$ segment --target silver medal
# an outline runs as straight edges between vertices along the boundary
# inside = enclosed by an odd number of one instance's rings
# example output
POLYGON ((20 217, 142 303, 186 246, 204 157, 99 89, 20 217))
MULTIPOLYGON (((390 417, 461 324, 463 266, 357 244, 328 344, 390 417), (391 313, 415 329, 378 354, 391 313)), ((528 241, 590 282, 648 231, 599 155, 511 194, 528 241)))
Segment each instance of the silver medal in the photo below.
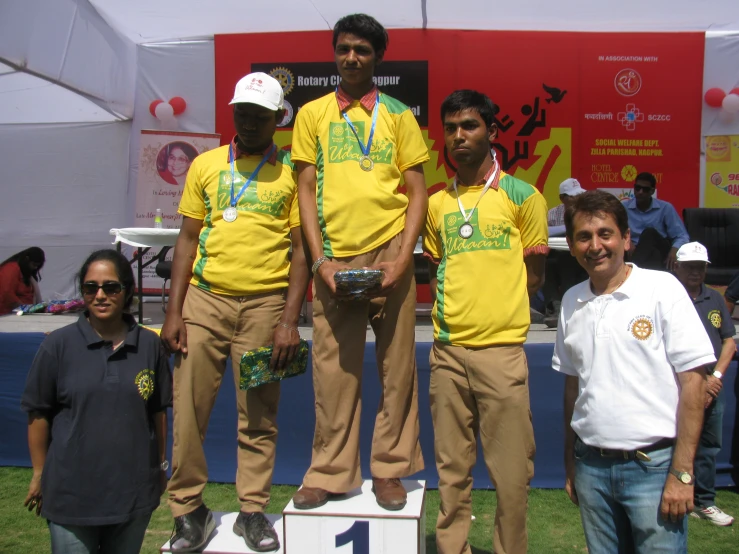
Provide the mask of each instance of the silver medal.
POLYGON ((236 220, 238 215, 238 212, 235 206, 230 206, 224 210, 222 216, 224 221, 228 222, 232 222, 236 220))
POLYGON ((461 238, 466 239, 470 238, 473 234, 474 230, 472 225, 469 223, 465 223, 459 227, 458 233, 461 238))
POLYGON ((364 155, 360 157, 359 162, 360 168, 365 171, 368 172, 372 170, 374 166, 374 162, 373 161, 369 156, 365 155, 364 155))

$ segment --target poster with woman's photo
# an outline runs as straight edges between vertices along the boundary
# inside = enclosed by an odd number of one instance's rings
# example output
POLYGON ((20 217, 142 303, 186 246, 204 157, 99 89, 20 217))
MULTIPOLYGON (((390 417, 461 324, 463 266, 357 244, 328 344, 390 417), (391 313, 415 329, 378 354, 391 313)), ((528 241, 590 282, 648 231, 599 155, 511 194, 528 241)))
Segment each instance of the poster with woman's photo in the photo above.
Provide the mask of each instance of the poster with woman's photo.
MULTIPOLYGON (((157 209, 161 209, 162 219, 162 228, 179 229, 181 222, 181 217, 177 211, 190 165, 196 156, 220 145, 220 134, 212 134, 146 130, 142 130, 140 139, 139 168, 137 184, 135 227, 155 227, 155 220, 157 209)), ((155 263, 143 267, 143 289, 146 294, 161 291, 162 280, 155 275, 155 263)), ((143 256, 145 263, 160 252, 158 248, 153 248, 143 256)), ((170 252, 167 259, 172 258, 170 252)))
POLYGON ((156 209, 162 209, 162 228, 179 228, 181 217, 176 212, 183 192, 186 176, 192 162, 197 155, 220 146, 220 135, 214 134, 142 130, 140 139, 139 168, 137 186, 135 227, 155 227, 156 209))

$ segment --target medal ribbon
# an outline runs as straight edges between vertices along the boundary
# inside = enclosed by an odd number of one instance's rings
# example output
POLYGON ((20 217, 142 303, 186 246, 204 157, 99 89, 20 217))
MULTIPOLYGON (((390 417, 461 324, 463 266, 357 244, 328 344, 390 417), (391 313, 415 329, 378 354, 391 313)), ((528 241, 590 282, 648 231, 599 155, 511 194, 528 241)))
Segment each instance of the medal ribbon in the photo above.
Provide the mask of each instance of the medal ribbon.
POLYGON ((453 187, 457 198, 459 209, 464 219, 465 223, 468 223, 480 201, 489 188, 491 187, 493 183, 497 184, 500 176, 500 167, 494 152, 493 153, 494 171, 488 179, 481 193, 468 215, 465 211, 457 190, 457 177, 455 176, 453 183, 453 187))
MULTIPOLYGON (((344 119, 347 123, 352 131, 358 143, 364 157, 369 157, 371 146, 376 125, 379 103, 379 90, 376 93, 376 99, 373 111, 370 133, 366 147, 364 145, 358 134, 358 132, 356 128, 349 118, 345 111, 341 112, 344 119)), ((338 86, 336 91, 338 94, 338 86)))
POLYGON ((253 180, 257 178, 259 172, 264 165, 274 152, 276 148, 276 144, 273 143, 272 146, 262 159, 256 168, 251 174, 247 181, 241 188, 236 196, 234 196, 235 171, 234 168, 234 160, 233 143, 229 147, 230 171, 231 175, 230 196, 230 207, 235 207, 247 188, 249 187, 253 180))

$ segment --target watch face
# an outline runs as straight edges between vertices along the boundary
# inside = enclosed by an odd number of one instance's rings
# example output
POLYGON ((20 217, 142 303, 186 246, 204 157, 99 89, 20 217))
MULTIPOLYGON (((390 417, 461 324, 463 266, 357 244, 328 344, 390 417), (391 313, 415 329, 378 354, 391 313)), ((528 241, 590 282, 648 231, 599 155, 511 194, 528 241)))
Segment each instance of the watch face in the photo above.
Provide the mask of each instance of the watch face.
POLYGON ((687 473, 683 471, 680 475, 680 480, 685 484, 690 484, 692 480, 691 476, 687 473))

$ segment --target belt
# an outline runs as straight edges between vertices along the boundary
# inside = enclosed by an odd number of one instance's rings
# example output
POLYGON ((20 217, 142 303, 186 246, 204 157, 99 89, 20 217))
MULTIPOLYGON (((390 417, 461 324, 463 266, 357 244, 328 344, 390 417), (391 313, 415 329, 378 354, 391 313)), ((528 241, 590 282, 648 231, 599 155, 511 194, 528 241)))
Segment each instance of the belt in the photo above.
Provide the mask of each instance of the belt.
POLYGON ((589 449, 597 453, 602 457, 609 458, 619 458, 627 460, 631 460, 635 459, 643 461, 652 461, 647 453, 654 451, 659 450, 673 446, 675 443, 675 438, 664 438, 654 443, 640 448, 636 450, 620 450, 595 447, 587 445, 589 449))

